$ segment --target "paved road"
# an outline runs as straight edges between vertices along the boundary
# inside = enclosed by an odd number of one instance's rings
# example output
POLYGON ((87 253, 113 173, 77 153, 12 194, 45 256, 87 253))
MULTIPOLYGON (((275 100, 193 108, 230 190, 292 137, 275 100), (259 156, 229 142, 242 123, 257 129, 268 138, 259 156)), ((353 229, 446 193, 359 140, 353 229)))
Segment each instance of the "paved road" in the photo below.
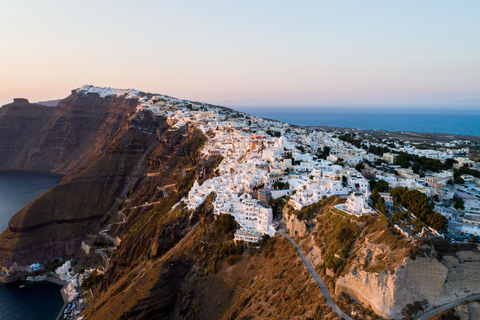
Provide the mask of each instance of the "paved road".
POLYGON ((127 220, 126 216, 124 215, 122 211, 118 211, 118 214, 122 217, 123 221, 114 223, 107 225, 106 229, 100 231, 99 234, 104 237, 113 242, 115 245, 114 247, 110 247, 98 249, 95 252, 100 255, 101 255, 104 260, 105 260, 105 264, 104 273, 106 273, 109 267, 109 265, 108 256, 102 251, 105 250, 114 250, 118 248, 119 244, 117 240, 107 234, 106 232, 110 231, 112 225, 122 224, 126 222, 127 220))
POLYGON ((420 316, 415 319, 417 320, 427 320, 440 313, 447 310, 452 308, 462 303, 467 302, 474 301, 480 299, 480 294, 476 294, 478 295, 474 295, 467 297, 463 298, 453 302, 437 307, 420 316))
POLYGON ((99 232, 99 234, 103 236, 109 240, 115 243, 115 245, 114 249, 116 249, 117 248, 119 244, 117 240, 105 233, 107 232, 111 229, 109 228, 106 229, 99 232))
POLYGON ((307 259, 302 250, 291 237, 289 237, 283 230, 278 232, 293 244, 296 249, 300 257, 305 265, 309 271, 312 277, 317 283, 319 286, 320 293, 325 297, 327 305, 334 311, 336 315, 345 319, 350 320, 354 320, 346 315, 336 304, 331 295, 326 285, 309 260, 307 259))
MULTIPOLYGON (((149 206, 153 206, 160 203, 162 201, 158 201, 156 202, 148 203, 141 205, 128 208, 126 209, 135 209, 149 206)), ((123 213, 122 214, 123 216, 123 213)))
POLYGON ((109 267, 109 263, 107 255, 101 250, 105 250, 103 249, 97 249, 95 252, 100 255, 101 255, 104 260, 105 260, 105 264, 104 273, 106 273, 109 267))

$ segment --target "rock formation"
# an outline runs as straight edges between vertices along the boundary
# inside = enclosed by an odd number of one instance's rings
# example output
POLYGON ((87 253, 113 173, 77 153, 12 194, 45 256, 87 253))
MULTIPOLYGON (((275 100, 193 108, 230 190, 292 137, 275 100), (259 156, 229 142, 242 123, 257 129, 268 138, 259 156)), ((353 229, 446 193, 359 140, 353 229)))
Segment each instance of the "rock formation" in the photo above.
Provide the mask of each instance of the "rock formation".
POLYGON ((134 110, 137 102, 123 97, 104 99, 95 94, 81 95, 74 93, 54 108, 36 105, 17 100, 12 104, 0 107, 0 170, 35 170, 66 174, 62 183, 39 196, 12 218, 7 229, 0 236, 0 264, 8 266, 14 262, 25 265, 35 262, 44 262, 55 257, 64 256, 76 252, 86 234, 91 233, 100 227, 100 222, 108 218, 109 214, 115 212, 116 199, 125 196, 133 182, 142 175, 141 166, 145 166, 144 156, 157 141, 149 134, 136 130, 122 130, 122 124, 125 120, 125 115, 134 110))
POLYGON ((434 258, 419 257, 414 260, 407 258, 392 272, 388 271, 376 272, 367 272, 359 268, 350 270, 348 274, 336 280, 336 294, 346 293, 357 298, 362 302, 372 307, 375 312, 387 318, 402 318, 402 312, 407 305, 416 302, 428 301, 431 306, 436 306, 451 302, 470 295, 480 293, 480 288, 476 282, 471 280, 480 277, 480 253, 473 251, 459 251, 456 256, 450 255, 444 256, 441 261, 434 258))

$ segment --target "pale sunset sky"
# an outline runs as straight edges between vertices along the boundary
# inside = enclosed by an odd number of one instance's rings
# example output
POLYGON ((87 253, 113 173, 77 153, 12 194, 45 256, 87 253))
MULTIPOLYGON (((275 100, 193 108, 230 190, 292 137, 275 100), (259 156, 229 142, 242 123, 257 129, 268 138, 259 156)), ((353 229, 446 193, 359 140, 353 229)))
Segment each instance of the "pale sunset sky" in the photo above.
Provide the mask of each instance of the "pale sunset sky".
POLYGON ((1 0, 0 8, 0 105, 8 103, 15 97, 24 97, 34 101, 64 98, 74 89, 85 84, 136 89, 225 105, 356 105, 463 104, 480 105, 480 0, 389 1, 283 1, 279 0, 227 1, 86 0, 76 1, 1 0))

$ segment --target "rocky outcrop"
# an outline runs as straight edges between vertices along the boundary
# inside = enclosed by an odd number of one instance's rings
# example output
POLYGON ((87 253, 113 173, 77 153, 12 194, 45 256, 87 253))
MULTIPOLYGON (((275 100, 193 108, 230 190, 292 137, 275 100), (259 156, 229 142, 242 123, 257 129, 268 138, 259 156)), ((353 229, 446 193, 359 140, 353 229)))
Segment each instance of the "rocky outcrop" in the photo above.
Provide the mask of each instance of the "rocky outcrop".
POLYGON ((308 230, 305 222, 300 220, 292 213, 290 213, 287 217, 287 221, 286 225, 288 230, 289 230, 290 236, 297 236, 302 237, 308 234, 308 230))
POLYGON ((446 256, 440 261, 434 258, 418 258, 414 260, 407 258, 393 272, 387 271, 377 273, 367 272, 361 268, 353 269, 347 274, 337 280, 335 289, 337 294, 346 293, 371 306, 375 312, 388 318, 399 318, 407 304, 412 304, 417 301, 427 301, 432 306, 438 306, 480 292, 478 285, 473 279, 480 277, 480 253, 473 251, 459 251, 456 256, 446 256))
POLYGON ((459 320, 465 320, 480 319, 480 303, 478 302, 473 302, 466 304, 462 304, 454 308, 455 314, 456 315, 461 319, 459 320))

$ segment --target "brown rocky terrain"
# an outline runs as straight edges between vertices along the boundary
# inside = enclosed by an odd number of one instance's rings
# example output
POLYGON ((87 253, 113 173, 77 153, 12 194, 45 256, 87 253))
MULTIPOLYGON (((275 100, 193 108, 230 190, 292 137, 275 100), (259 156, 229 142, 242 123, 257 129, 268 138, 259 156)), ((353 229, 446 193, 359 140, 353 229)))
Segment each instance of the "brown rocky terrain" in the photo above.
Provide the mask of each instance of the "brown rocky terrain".
POLYGON ((34 262, 45 262, 55 257, 71 254, 77 251, 82 240, 86 234, 94 232, 109 219, 109 215, 116 211, 117 199, 124 197, 133 183, 142 176, 145 165, 145 157, 158 140, 151 133, 126 128, 125 116, 136 108, 137 100, 127 100, 123 97, 110 97, 104 100, 95 94, 80 95, 73 91, 72 95, 61 101, 57 107, 53 108, 30 104, 24 99, 0 108, 0 170, 35 170, 66 174, 62 182, 38 197, 12 218, 9 224, 9 228, 0 235, 0 262, 7 267, 14 262, 24 265, 34 262))
POLYGON ((324 305, 325 301, 294 249, 284 238, 276 237, 266 241, 260 249, 236 246, 226 236, 220 224, 214 220, 210 201, 193 213, 181 208, 170 211, 164 209, 168 198, 153 209, 136 213, 140 218, 135 218, 131 212, 132 219, 138 219, 123 236, 121 249, 112 256, 114 266, 94 289, 94 298, 85 312, 86 319, 284 319, 332 319, 336 316, 324 305), (149 241, 143 241, 149 233, 149 241))
POLYGON ((121 127, 127 115, 134 110, 137 104, 136 98, 127 100, 123 97, 110 96, 103 99, 96 94, 80 95, 74 92, 70 96, 59 102, 58 106, 54 108, 33 104, 23 101, 3 106, 0 111, 0 170, 25 170, 48 171, 61 174, 67 174, 80 167, 89 159, 102 153, 111 142, 112 138, 121 127))
MULTIPOLYGON (((475 244, 451 244, 440 238, 415 242, 410 242, 389 225, 385 217, 373 218, 350 219, 336 214, 328 209, 339 200, 329 198, 299 212, 291 209, 285 210, 288 218, 287 225, 291 234, 297 236, 298 242, 302 244, 305 253, 323 276, 331 291, 341 298, 340 304, 350 311, 353 301, 359 301, 365 306, 371 308, 376 314, 386 318, 409 319, 423 309, 444 305, 472 295, 480 293, 480 288, 477 282, 471 280, 480 278, 480 252, 475 244)), ((467 311, 473 314, 477 311, 472 304, 467 311)))

